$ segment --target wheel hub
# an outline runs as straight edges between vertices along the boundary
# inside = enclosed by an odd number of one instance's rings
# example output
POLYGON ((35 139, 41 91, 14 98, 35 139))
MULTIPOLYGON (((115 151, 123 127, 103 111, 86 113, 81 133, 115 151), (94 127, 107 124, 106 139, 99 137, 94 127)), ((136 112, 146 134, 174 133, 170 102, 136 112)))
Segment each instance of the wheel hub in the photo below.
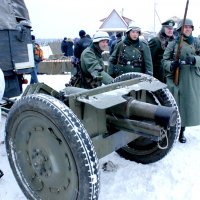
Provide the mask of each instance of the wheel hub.
POLYGON ((32 156, 31 155, 32 161, 32 165, 34 169, 38 175, 46 178, 47 177, 51 176, 52 172, 52 167, 49 159, 47 153, 40 149, 33 149, 32 156))

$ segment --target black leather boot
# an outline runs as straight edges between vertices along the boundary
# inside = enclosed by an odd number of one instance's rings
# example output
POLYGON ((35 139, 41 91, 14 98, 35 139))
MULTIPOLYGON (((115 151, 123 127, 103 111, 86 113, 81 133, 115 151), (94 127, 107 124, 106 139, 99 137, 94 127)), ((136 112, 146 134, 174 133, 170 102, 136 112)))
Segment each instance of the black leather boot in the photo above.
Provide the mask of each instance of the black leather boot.
POLYGON ((185 127, 181 127, 179 138, 179 142, 182 143, 186 143, 186 141, 187 141, 185 136, 184 135, 185 127))
POLYGON ((2 171, 0 169, 0 178, 4 175, 2 171))

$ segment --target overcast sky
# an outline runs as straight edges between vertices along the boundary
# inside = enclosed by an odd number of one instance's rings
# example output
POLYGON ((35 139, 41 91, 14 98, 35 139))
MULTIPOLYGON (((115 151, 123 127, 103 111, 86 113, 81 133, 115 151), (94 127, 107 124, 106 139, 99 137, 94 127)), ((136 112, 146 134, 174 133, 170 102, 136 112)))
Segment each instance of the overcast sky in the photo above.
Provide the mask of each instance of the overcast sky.
MULTIPOLYGON (((25 0, 28 9, 32 24, 33 30, 33 34, 35 34, 37 38, 54 38, 73 37, 78 37, 79 30, 83 29, 92 36, 100 26, 101 24, 100 20, 108 16, 114 8, 120 14, 123 8, 123 14, 124 16, 133 20, 140 25, 143 31, 154 31, 154 20, 155 18, 155 30, 159 32, 160 26, 159 18, 162 22, 173 16, 176 16, 183 19, 186 4, 186 0, 127 0, 123 1, 109 0, 25 0), (156 13, 154 18, 154 6, 157 12, 158 16, 157 17, 156 13)), ((198 35, 200 32, 200 15, 198 3, 199 0, 190 0, 189 3, 188 15, 187 16, 193 20, 195 28, 194 35, 198 35)))

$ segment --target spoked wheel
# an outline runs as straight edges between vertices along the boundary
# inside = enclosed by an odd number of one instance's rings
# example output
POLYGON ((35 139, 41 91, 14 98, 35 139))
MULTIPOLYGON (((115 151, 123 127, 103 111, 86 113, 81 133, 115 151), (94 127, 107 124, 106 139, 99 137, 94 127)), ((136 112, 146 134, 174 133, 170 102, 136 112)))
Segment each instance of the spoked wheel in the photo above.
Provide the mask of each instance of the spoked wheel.
POLYGON ((6 147, 10 164, 17 181, 22 190, 28 199, 69 200, 80 200, 87 199, 94 200, 98 199, 99 187, 99 181, 98 160, 93 146, 88 134, 81 123, 72 111, 64 104, 60 101, 50 96, 42 94, 36 94, 21 98, 14 104, 9 113, 6 126, 6 147))
MULTIPOLYGON (((179 114, 177 105, 172 95, 166 87, 165 89, 161 89, 155 92, 145 91, 138 91, 134 96, 137 100, 141 100, 152 104, 165 106, 170 107, 175 107, 177 111, 177 118, 175 126, 171 127, 169 127, 164 138, 158 142, 156 142, 148 138, 142 137, 142 136, 133 141, 132 142, 116 151, 119 155, 127 159, 141 163, 146 164, 155 162, 163 158, 172 148, 178 136, 180 128, 180 116, 179 114)), ((140 77, 144 77, 151 78, 151 76, 139 73, 127 73, 115 78, 113 82, 118 82, 136 78, 140 77)), ((156 125, 152 123, 152 126, 156 125)))

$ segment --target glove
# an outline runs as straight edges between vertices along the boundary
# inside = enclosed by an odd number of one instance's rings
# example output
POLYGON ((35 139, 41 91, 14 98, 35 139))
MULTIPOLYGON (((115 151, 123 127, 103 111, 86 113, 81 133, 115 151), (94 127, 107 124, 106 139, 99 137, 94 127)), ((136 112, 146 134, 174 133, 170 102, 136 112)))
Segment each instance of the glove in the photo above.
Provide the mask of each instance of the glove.
POLYGON ((98 82, 103 80, 103 77, 101 73, 103 70, 104 69, 98 69, 97 71, 99 72, 93 77, 94 81, 98 82))
POLYGON ((114 77, 118 76, 120 71, 120 67, 116 65, 113 67, 113 75, 114 77))
POLYGON ((100 75, 98 75, 94 77, 94 81, 98 81, 96 82, 101 81, 103 80, 103 76, 99 74, 100 75))
POLYGON ((170 70, 172 71, 176 70, 176 69, 181 67, 181 64, 179 60, 176 60, 171 62, 170 70))
POLYGON ((188 58, 187 56, 185 60, 186 64, 191 65, 195 65, 196 64, 196 60, 194 56, 188 56, 188 58))

